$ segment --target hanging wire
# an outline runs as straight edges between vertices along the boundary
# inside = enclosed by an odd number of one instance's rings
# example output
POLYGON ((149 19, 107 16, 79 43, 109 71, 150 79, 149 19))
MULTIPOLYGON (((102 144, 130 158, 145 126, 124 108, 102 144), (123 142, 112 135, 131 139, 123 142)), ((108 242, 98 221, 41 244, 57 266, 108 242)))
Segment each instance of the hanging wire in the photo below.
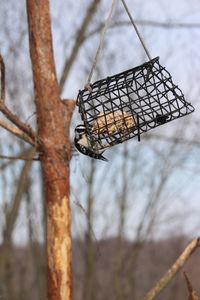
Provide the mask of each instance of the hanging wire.
MULTIPOLYGON (((102 30, 99 43, 92 65, 85 87, 87 90, 91 91, 91 81, 94 71, 96 67, 99 56, 102 49, 105 37, 106 32, 109 26, 114 9, 116 0, 112 0, 112 2, 110 10, 104 26, 102 30)), ((139 32, 135 22, 124 0, 121 0, 124 7, 136 32, 137 35, 143 47, 146 54, 150 61, 152 59, 150 54, 146 46, 142 37, 139 32)))
POLYGON ((112 2, 110 10, 107 18, 103 29, 102 30, 99 45, 96 52, 94 60, 92 64, 92 66, 88 77, 87 82, 85 86, 86 89, 91 90, 91 86, 90 85, 93 74, 96 67, 97 61, 98 59, 103 46, 104 41, 106 32, 109 26, 114 9, 116 0, 112 0, 112 2))
POLYGON ((146 46, 142 37, 139 32, 135 22, 131 14, 125 1, 123 0, 121 0, 126 11, 135 30, 138 37, 143 47, 145 52, 146 52, 146 54, 150 61, 152 59, 150 54, 146 46))

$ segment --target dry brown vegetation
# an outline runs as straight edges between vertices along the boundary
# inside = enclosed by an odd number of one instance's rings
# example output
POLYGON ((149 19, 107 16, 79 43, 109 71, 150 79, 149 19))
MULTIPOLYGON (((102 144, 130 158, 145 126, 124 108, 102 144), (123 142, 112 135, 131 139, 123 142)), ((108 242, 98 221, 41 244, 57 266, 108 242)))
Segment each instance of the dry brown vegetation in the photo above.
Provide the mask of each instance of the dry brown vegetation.
MULTIPOLYGON (((92 246, 94 251, 93 285, 90 288, 94 290, 93 295, 93 299, 101 300, 108 299, 143 299, 145 294, 160 278, 173 263, 187 245, 189 240, 183 236, 170 239, 155 241, 150 241, 145 244, 137 259, 134 263, 134 268, 130 270, 130 262, 138 246, 139 245, 123 239, 123 249, 121 259, 122 267, 118 275, 117 266, 119 262, 117 256, 116 250, 119 242, 117 239, 110 239, 97 242, 93 242, 92 246)), ((7 275, 12 283, 12 288, 15 292, 14 296, 9 298, 9 300, 19 299, 40 300, 44 299, 46 275, 46 260, 42 245, 34 244, 34 254, 30 247, 13 247, 12 252, 12 265, 10 271, 7 275)), ((165 299, 170 300, 187 300, 189 295, 183 272, 186 272, 193 287, 199 295, 200 291, 200 270, 199 266, 200 256, 200 252, 198 249, 191 257, 184 267, 162 292, 156 299, 161 300, 165 299)), ((91 299, 90 297, 84 298, 83 294, 85 279, 85 242, 80 240, 74 240, 73 245, 74 288, 74 300, 91 299)), ((196 298, 188 298, 192 300, 196 300, 196 298)))

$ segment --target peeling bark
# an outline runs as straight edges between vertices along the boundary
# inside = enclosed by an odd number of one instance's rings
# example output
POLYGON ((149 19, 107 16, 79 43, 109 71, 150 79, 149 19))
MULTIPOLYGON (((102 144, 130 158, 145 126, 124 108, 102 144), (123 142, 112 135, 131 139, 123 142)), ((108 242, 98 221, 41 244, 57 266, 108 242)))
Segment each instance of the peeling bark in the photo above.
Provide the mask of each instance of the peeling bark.
POLYGON ((34 83, 35 100, 37 113, 38 135, 38 139, 40 144, 41 160, 45 190, 46 207, 47 215, 47 242, 48 264, 48 300, 72 300, 72 283, 71 234, 70 230, 71 224, 71 216, 69 198, 70 187, 69 186, 69 163, 71 156, 71 147, 69 137, 69 127, 74 103, 69 101, 68 105, 64 106, 60 98, 54 63, 52 44, 51 27, 49 11, 49 4, 48 0, 27 0, 27 9, 29 32, 30 53, 31 57, 34 83))

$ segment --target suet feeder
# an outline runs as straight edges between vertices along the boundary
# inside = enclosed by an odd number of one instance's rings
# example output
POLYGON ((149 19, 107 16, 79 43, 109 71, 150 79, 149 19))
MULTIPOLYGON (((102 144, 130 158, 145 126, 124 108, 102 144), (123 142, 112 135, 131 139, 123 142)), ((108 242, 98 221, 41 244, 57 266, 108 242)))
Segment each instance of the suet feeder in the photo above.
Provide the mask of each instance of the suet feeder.
POLYGON ((82 120, 85 126, 90 143, 100 150, 119 144, 136 136, 140 141, 140 135, 156 127, 189 114, 194 111, 194 107, 186 101, 182 92, 178 86, 173 83, 170 73, 163 67, 159 64, 159 56, 141 65, 120 73, 95 82, 91 84, 89 89, 86 88, 78 92, 77 103, 82 120))

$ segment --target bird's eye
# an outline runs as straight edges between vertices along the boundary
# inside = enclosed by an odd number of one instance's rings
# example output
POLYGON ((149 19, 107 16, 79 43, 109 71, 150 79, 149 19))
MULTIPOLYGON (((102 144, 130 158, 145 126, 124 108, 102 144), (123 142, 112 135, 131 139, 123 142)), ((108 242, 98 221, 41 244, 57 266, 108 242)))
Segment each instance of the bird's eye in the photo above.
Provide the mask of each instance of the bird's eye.
POLYGON ((76 132, 80 133, 84 133, 85 131, 85 129, 81 128, 76 128, 76 132))

